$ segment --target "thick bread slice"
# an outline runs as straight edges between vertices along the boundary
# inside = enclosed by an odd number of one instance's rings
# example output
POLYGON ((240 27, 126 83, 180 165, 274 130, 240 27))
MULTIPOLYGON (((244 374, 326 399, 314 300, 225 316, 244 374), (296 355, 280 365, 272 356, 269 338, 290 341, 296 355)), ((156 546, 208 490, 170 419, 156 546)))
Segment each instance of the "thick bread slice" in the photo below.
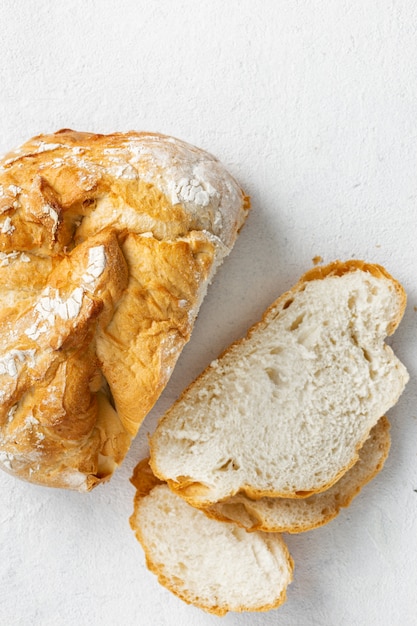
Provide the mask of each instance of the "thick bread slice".
POLYGON ((286 546, 280 534, 255 532, 249 533, 233 524, 225 524, 209 518, 201 511, 189 505, 170 490, 167 485, 153 478, 146 460, 136 468, 132 481, 137 488, 133 514, 130 519, 131 526, 144 549, 148 568, 158 576, 159 582, 186 602, 212 613, 223 615, 229 611, 263 611, 278 607, 286 598, 286 589, 292 578, 293 563, 286 546))
POLYGON ((152 470, 192 505, 205 507, 241 492, 256 498, 264 496, 303 497, 329 488, 356 462, 360 448, 380 416, 396 403, 408 379, 407 371, 384 342, 385 337, 394 331, 401 319, 406 303, 405 291, 382 267, 357 261, 335 263, 309 272, 288 292, 271 305, 260 322, 251 329, 246 338, 235 343, 196 380, 160 421, 150 441, 152 470))
POLYGON ((132 132, 101 135, 64 130, 54 134, 37 136, 0 161, 0 467, 16 476, 45 485, 86 491, 108 478, 122 460, 141 423, 161 393, 192 330, 199 307, 217 267, 231 249, 249 210, 248 199, 220 162, 208 153, 176 139, 157 134, 132 132))
POLYGON ((382 417, 372 429, 369 437, 361 448, 357 462, 333 485, 326 491, 301 499, 287 498, 262 498, 254 501, 243 494, 236 495, 226 501, 218 503, 204 510, 207 515, 217 520, 233 522, 249 531, 279 532, 300 533, 324 525, 336 517, 342 507, 347 507, 366 484, 381 470, 388 455, 390 447, 390 425, 387 417, 382 417))

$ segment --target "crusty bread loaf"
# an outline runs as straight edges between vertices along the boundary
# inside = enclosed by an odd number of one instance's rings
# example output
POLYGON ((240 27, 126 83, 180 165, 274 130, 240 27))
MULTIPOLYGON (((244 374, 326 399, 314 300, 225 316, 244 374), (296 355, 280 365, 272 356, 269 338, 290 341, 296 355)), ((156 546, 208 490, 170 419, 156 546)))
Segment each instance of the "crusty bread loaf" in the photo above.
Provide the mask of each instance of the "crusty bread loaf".
POLYGON ((387 417, 382 417, 372 429, 369 437, 361 448, 357 462, 333 485, 328 490, 310 496, 306 498, 262 498, 254 501, 243 494, 238 494, 225 501, 213 505, 204 510, 207 515, 219 520, 233 522, 249 531, 281 532, 300 533, 324 525, 336 517, 342 507, 347 507, 366 484, 373 479, 382 468, 389 452, 390 446, 390 425, 387 417))
POLYGON ((311 270, 287 293, 270 306, 262 320, 251 329, 246 338, 233 344, 220 358, 213 362, 161 419, 150 441, 151 463, 154 473, 194 506, 205 507, 241 492, 253 498, 265 496, 297 498, 323 491, 337 481, 357 460, 359 450, 381 415, 396 403, 408 379, 407 371, 384 342, 386 336, 394 331, 401 319, 406 301, 404 289, 382 267, 357 261, 339 262, 311 270))
POLYGON ((145 460, 137 466, 132 481, 137 488, 133 514, 130 519, 131 526, 144 549, 147 565, 158 577, 159 582, 183 600, 209 612, 222 615, 229 611, 260 611, 275 608, 285 601, 286 589, 292 578, 293 563, 281 535, 276 533, 247 532, 233 524, 225 524, 209 518, 201 511, 189 505, 170 490, 167 485, 154 479, 145 460))
POLYGON ((248 201, 235 181, 214 157, 181 141, 160 135, 134 132, 104 136, 64 130, 52 135, 36 137, 0 161, 0 466, 18 477, 49 486, 87 490, 109 477, 124 456, 137 429, 166 384, 184 344, 188 340, 198 309, 214 272, 232 246, 248 212, 248 201))

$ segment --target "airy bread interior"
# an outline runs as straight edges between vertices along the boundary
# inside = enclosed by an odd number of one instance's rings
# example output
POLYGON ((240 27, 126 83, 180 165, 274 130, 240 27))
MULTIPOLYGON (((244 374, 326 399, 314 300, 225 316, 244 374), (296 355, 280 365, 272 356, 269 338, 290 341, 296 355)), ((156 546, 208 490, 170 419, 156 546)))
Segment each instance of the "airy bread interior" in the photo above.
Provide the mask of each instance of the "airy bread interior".
POLYGON ((315 270, 303 276, 294 288, 276 301, 268 310, 262 320, 250 330, 246 338, 234 344, 193 383, 160 421, 150 441, 153 472, 193 505, 204 507, 242 492, 251 497, 303 497, 325 490, 338 480, 357 460, 359 450, 381 415, 396 403, 408 379, 407 371, 383 340, 394 331, 403 314, 406 298, 403 288, 381 267, 351 260, 315 270))
POLYGON ((323 525, 335 518, 343 507, 347 507, 366 484, 382 469, 390 448, 390 425, 387 417, 382 417, 374 427, 360 451, 358 460, 338 481, 327 490, 310 496, 306 498, 270 498, 266 497, 256 500, 249 498, 243 494, 238 494, 225 501, 215 504, 204 510, 209 516, 219 520, 233 522, 249 531, 258 530, 266 532, 282 532, 297 533, 304 532, 323 525))
POLYGON ((143 464, 135 473, 139 490, 135 499, 135 507, 130 523, 144 549, 148 567, 157 575, 160 582, 183 600, 207 611, 221 615, 229 611, 256 611, 267 610, 280 605, 285 599, 287 586, 291 582, 293 565, 287 549, 280 535, 275 533, 249 533, 233 524, 225 524, 209 518, 201 511, 189 505, 170 490, 166 484, 152 484, 152 478, 143 479, 137 476, 143 471, 143 464))

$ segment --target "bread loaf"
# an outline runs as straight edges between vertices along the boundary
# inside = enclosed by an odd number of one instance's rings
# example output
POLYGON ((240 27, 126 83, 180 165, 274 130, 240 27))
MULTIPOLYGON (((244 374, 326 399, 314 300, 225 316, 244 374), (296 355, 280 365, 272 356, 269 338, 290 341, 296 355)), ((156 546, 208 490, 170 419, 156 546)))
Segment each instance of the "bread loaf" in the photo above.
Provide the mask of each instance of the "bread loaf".
POLYGON ((338 481, 327 490, 310 496, 306 498, 263 498, 256 500, 251 499, 243 494, 238 494, 223 502, 215 504, 204 510, 209 516, 222 521, 234 522, 249 531, 279 532, 300 533, 324 525, 336 517, 342 507, 347 507, 366 484, 380 472, 388 455, 390 447, 390 425, 387 417, 382 417, 374 427, 360 451, 358 460, 338 481))
POLYGON ((405 290, 381 267, 356 260, 313 269, 302 277, 294 287, 271 305, 260 322, 250 329, 247 337, 235 343, 194 381, 160 421, 150 441, 151 465, 155 474, 192 505, 205 508, 241 492, 251 498, 270 497, 302 498, 329 489, 356 461, 361 447, 381 415, 396 403, 408 379, 406 370, 383 340, 399 325, 406 303, 405 290))
POLYGON ((14 475, 40 484, 86 491, 109 477, 123 458, 137 429, 165 386, 183 346, 189 338, 200 305, 213 274, 231 248, 248 212, 248 200, 236 182, 213 156, 185 143, 162 135, 132 132, 107 136, 63 130, 51 135, 38 136, 3 158, 0 167, 0 466, 14 475))
POLYGON ((209 612, 222 616, 228 611, 260 611, 274 608, 285 602, 287 585, 292 581, 293 563, 281 535, 274 533, 248 532, 232 524, 225 524, 209 518, 201 511, 192 507, 170 490, 167 485, 153 478, 146 460, 137 465, 132 481, 137 488, 133 514, 130 519, 131 526, 144 549, 148 568, 158 576, 159 582, 183 600, 209 612))

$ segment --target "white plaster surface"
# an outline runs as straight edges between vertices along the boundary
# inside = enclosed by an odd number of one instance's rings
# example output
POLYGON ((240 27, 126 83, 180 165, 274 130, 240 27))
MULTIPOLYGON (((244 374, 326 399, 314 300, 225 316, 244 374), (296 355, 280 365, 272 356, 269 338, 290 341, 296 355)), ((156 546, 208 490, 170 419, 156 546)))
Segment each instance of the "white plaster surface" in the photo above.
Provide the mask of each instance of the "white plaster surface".
POLYGON ((404 320, 390 343, 409 369, 411 379, 398 405, 391 412, 393 448, 383 472, 329 526, 287 539, 295 564, 295 576, 283 608, 263 614, 228 614, 221 622, 228 626, 411 626, 417 624, 417 44, 417 6, 414 0, 128 0, 30 1, 2 0, 0 7, 0 153, 12 148, 35 134, 64 127, 101 132, 132 129, 167 132, 204 148, 220 157, 252 197, 253 210, 233 252, 218 273, 202 309, 194 333, 161 400, 146 421, 125 462, 110 483, 84 495, 28 485, 4 474, 0 476, 0 626, 172 626, 205 626, 220 623, 218 618, 186 605, 161 587, 145 566, 142 551, 128 525, 134 491, 128 480, 135 463, 146 453, 147 437, 157 418, 191 379, 259 316, 265 307, 312 265, 312 257, 321 256, 325 262, 356 257, 382 264, 404 284, 409 298, 404 320))

